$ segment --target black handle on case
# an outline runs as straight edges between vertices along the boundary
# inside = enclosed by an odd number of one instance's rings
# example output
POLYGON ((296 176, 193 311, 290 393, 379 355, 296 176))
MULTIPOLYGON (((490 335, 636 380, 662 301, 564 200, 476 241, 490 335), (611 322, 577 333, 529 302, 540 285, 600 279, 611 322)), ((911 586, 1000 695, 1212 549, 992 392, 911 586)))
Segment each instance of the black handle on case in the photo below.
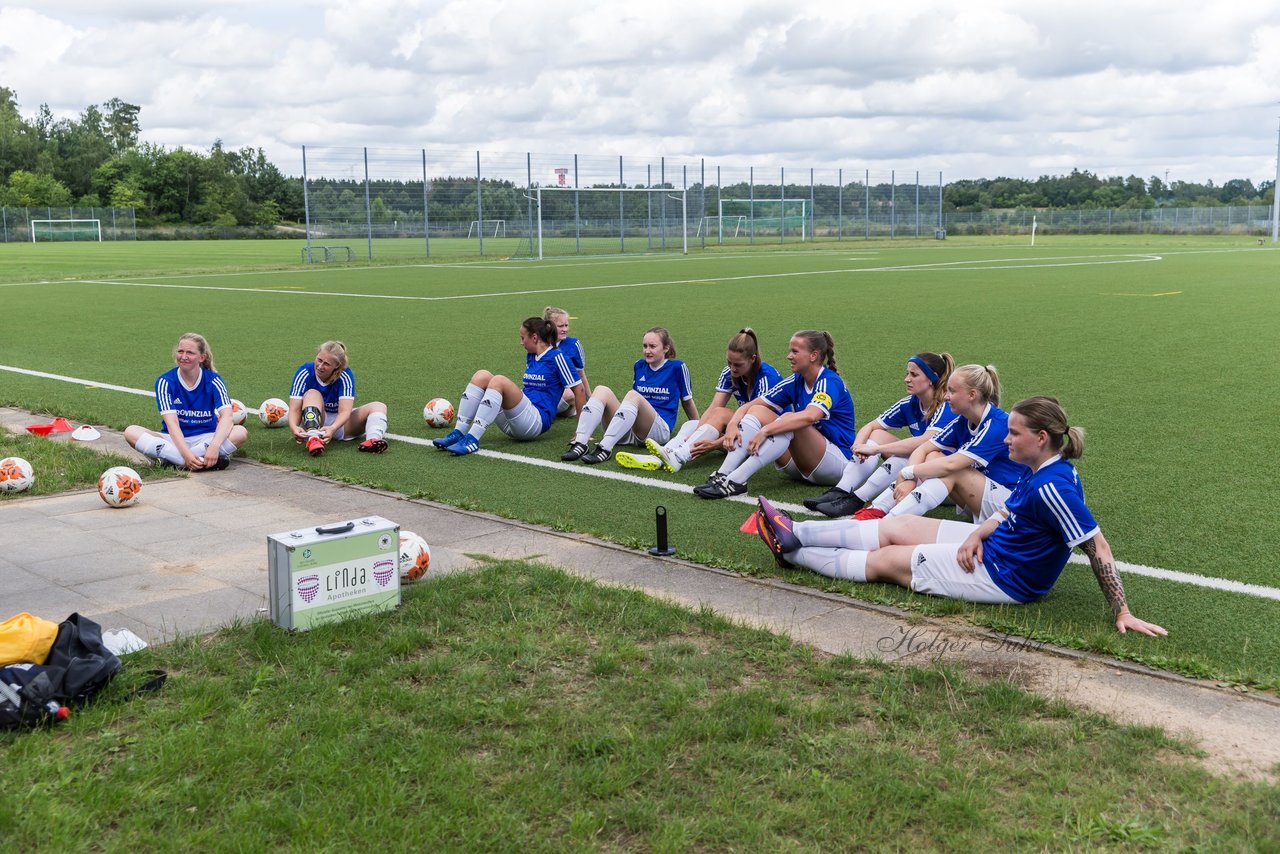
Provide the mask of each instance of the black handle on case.
POLYGON ((331 527, 316 527, 315 530, 318 534, 327 535, 344 533, 354 529, 354 522, 348 522, 344 524, 331 527))

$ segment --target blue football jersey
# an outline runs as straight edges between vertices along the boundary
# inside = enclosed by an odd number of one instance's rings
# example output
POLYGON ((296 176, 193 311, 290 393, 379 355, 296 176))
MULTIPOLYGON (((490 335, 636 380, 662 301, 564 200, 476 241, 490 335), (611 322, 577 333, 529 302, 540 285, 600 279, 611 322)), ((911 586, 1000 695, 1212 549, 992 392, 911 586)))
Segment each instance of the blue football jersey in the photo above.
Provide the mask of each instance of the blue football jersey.
POLYGON ((648 400, 660 417, 672 428, 675 422, 681 401, 692 398, 690 375, 684 361, 669 358, 654 370, 641 358, 634 365, 634 379, 633 388, 648 400))
POLYGON ((577 385, 581 382, 568 357, 557 348, 549 348, 541 354, 527 354, 525 370, 522 381, 524 395, 539 411, 544 432, 551 427, 564 390, 577 385))
POLYGON ((1010 459, 1007 446, 1004 441, 1008 431, 1008 414, 997 407, 988 404, 977 426, 972 428, 964 417, 956 417, 948 427, 930 440, 944 450, 953 448, 974 460, 975 467, 991 480, 1011 490, 1028 471, 1026 466, 1010 459))
POLYGON ((1053 586, 1065 565, 1073 548, 1093 538, 1100 530, 1084 501, 1084 493, 1074 466, 1055 456, 1033 473, 1024 466, 1027 473, 1018 483, 1005 506, 1009 514, 983 543, 983 562, 995 583, 1011 597, 1021 602, 1029 602, 1046 594, 1053 586))
POLYGON ((354 376, 349 367, 342 370, 339 375, 326 384, 320 382, 315 372, 314 362, 301 365, 295 373, 290 392, 290 399, 301 399, 306 391, 314 389, 320 392, 324 401, 324 408, 327 413, 337 413, 340 399, 354 400, 355 396, 354 376))
POLYGON ((740 405, 763 396, 770 388, 781 380, 779 372, 772 365, 762 362, 755 381, 749 388, 742 379, 735 380, 727 366, 721 372, 715 389, 717 393, 731 393, 740 405))
POLYGON ((559 342, 556 346, 567 358, 577 377, 585 370, 585 351, 579 339, 568 335, 566 338, 559 342))
MULTIPOLYGON (((219 410, 230 407, 230 398, 224 382, 216 372, 202 368, 195 388, 189 390, 182 382, 179 375, 180 370, 176 367, 157 378, 155 385, 155 396, 159 413, 174 413, 184 436, 192 436, 216 431, 219 410)), ((162 432, 168 434, 168 426, 162 422, 162 432)))
POLYGON ((793 374, 771 387, 764 397, 766 404, 780 414, 790 411, 801 411, 813 405, 822 411, 822 418, 814 425, 819 432, 839 449, 846 458, 852 457, 851 446, 857 434, 854 411, 854 402, 841 377, 835 372, 824 366, 812 387, 807 387, 801 374, 793 374))

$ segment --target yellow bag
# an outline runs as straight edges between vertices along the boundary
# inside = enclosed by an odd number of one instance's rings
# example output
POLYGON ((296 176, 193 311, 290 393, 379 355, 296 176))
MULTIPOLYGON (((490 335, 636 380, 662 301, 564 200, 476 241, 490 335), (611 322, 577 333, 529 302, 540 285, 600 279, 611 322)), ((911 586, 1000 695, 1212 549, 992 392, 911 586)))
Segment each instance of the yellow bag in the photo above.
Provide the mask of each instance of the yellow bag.
POLYGON ((59 627, 57 623, 42 619, 24 612, 10 618, 0 624, 0 666, 27 662, 42 665, 46 660, 57 635, 59 627))

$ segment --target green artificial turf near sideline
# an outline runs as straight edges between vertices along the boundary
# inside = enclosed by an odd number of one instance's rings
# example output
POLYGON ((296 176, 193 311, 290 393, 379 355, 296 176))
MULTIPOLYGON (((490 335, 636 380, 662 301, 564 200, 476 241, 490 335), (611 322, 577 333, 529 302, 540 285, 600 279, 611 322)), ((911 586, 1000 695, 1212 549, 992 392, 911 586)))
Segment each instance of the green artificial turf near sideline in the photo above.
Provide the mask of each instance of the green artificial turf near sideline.
MULTIPOLYGON (((359 402, 380 399, 390 406, 392 432, 434 438, 418 416, 423 401, 437 395, 454 400, 475 368, 519 376, 524 358, 515 333, 520 320, 550 303, 566 307, 586 348, 590 381, 626 390, 644 329, 667 325, 692 374, 699 405, 708 403, 727 339, 744 324, 758 330, 765 358, 782 368, 788 335, 800 328, 829 328, 836 340, 840 371, 853 392, 860 425, 901 396, 904 359, 918 349, 950 350, 960 362, 993 362, 1005 382, 1004 406, 1030 394, 1055 393, 1088 436, 1081 471, 1091 506, 1121 560, 1278 587, 1270 519, 1280 491, 1279 458, 1268 395, 1280 373, 1272 358, 1280 306, 1274 286, 1280 255, 1243 239, 1058 239, 1034 247, 999 241, 823 244, 772 251, 730 249, 685 257, 413 267, 330 266, 142 281, 222 290, 129 287, 66 283, 0 287, 7 323, 0 345, 0 363, 149 390, 182 330, 206 334, 233 395, 254 406, 268 396, 285 397, 292 372, 325 338, 342 338, 350 348, 359 402), (376 294, 417 299, 361 299, 323 294, 376 294)), ((639 545, 652 543, 654 504, 669 508, 673 544, 684 556, 768 575, 776 572, 762 546, 736 530, 749 508, 497 460, 461 459, 402 444, 384 457, 367 457, 346 446, 312 462, 285 435, 252 425, 248 453, 328 474, 639 545)), ((863 597, 973 614, 973 619, 1196 672, 1272 686, 1280 682, 1280 641, 1273 630, 1280 604, 1131 576, 1126 581, 1135 612, 1172 629, 1167 641, 1114 636, 1089 569, 1071 564, 1053 595, 1029 609, 982 609, 929 600, 880 585, 841 588, 863 597)), ((0 400, 114 426, 157 421, 151 398, 0 372, 0 400)), ((517 443, 490 429, 482 447, 556 461, 573 427, 561 420, 541 442, 517 443)), ((104 267, 178 271, 171 244, 137 243, 104 267)), ((192 244, 192 267, 217 268, 216 246, 227 245, 244 257, 297 255, 293 241, 256 244, 192 244)), ((817 491, 765 470, 751 482, 751 492, 793 502, 817 491)), ((83 245, 50 246, 60 274, 99 278, 83 245)), ((0 280, 22 280, 13 271, 27 246, 0 247, 0 280)), ((708 461, 660 478, 693 486, 715 468, 708 461)), ((826 580, 796 572, 792 580, 823 586, 826 580)))

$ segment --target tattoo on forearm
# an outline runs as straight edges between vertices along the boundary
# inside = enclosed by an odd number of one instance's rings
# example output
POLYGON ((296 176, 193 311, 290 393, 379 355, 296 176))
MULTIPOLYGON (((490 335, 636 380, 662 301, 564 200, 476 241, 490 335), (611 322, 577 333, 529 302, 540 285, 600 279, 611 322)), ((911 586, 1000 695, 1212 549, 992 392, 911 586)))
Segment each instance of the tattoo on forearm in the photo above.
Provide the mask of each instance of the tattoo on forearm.
POLYGON ((1095 577, 1115 616, 1119 615, 1128 606, 1120 578, 1113 561, 1103 561, 1099 555, 1092 539, 1080 545, 1081 550, 1088 556, 1095 577))

